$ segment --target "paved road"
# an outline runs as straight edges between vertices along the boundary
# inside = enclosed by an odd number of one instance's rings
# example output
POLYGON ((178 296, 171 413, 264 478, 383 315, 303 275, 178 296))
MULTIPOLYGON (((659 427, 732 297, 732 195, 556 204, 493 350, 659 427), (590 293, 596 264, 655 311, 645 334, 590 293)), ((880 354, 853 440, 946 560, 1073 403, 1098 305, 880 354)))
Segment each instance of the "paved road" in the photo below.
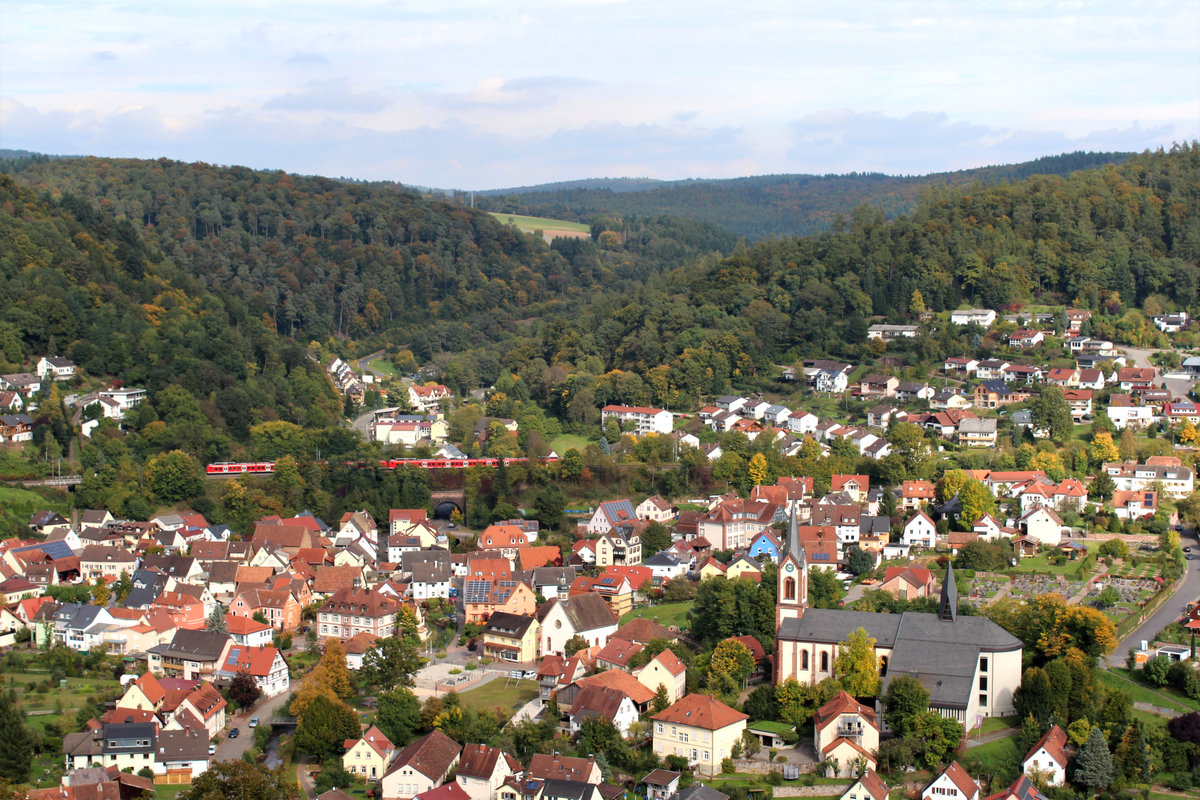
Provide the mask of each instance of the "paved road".
MULTIPOLYGON (((1186 398, 1193 387, 1193 382, 1190 378, 1182 377, 1169 377, 1165 375, 1160 375, 1163 385, 1174 397, 1186 398)), ((1149 367, 1155 366, 1150 362, 1150 355, 1161 351, 1156 349, 1148 349, 1129 347, 1120 348, 1128 357, 1131 362, 1130 366, 1149 367)))
POLYGON ((250 718, 257 716, 265 724, 266 720, 276 715, 287 701, 291 691, 290 685, 289 689, 272 698, 262 701, 249 711, 227 717, 227 728, 224 739, 218 746, 214 760, 220 761, 239 760, 243 753, 250 749, 254 742, 254 732, 248 725, 250 718), (228 729, 239 728, 241 732, 237 738, 228 738, 228 729))
MULTIPOLYGON (((1152 640, 1157 633, 1169 624, 1179 619, 1186 605, 1200 597, 1200 557, 1196 560, 1187 561, 1185 579, 1173 595, 1166 600, 1150 618, 1119 643, 1108 659, 1108 666, 1123 666, 1128 650, 1132 647, 1139 647, 1141 640, 1152 640)), ((1196 549, 1198 544, 1195 530, 1186 529, 1181 535, 1183 546, 1196 549)))

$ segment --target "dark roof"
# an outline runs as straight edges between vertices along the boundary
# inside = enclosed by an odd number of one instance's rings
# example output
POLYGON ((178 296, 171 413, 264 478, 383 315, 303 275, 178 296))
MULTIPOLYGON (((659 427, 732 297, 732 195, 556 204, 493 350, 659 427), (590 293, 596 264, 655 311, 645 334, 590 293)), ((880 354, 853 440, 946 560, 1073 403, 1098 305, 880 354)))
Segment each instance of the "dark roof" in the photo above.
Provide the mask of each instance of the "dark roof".
POLYGON ((523 638, 530 626, 535 621, 532 617, 502 612, 493 612, 489 618, 484 632, 509 637, 523 638))
POLYGON ((647 784, 657 786, 669 786, 671 783, 680 779, 681 775, 680 773, 662 769, 655 769, 643 778, 641 782, 647 784))
POLYGON ((209 741, 206 735, 202 735, 194 729, 186 730, 170 730, 162 731, 158 736, 156 761, 185 761, 206 760, 210 758, 208 751, 209 741))
POLYGON ((544 782, 542 789, 542 796, 559 800, 587 800, 595 789, 592 784, 581 782, 549 779, 544 782))
POLYGON ((729 800, 729 796, 709 786, 702 784, 697 784, 680 791, 676 795, 676 800, 729 800))
POLYGON ((230 639, 229 635, 212 631, 177 629, 170 643, 154 650, 164 655, 170 654, 183 657, 195 661, 214 661, 219 658, 226 644, 230 639))

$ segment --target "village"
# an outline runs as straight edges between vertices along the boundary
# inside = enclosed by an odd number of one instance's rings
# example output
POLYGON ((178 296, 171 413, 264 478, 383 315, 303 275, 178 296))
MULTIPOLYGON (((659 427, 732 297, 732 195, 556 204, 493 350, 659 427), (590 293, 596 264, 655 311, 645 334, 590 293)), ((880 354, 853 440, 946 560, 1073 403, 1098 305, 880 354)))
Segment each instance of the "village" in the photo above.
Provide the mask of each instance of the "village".
MULTIPOLYGON (((688 411, 610 404, 600 407, 602 447, 621 456, 657 439, 719 467, 741 457, 746 467, 718 495, 610 497, 567 512, 566 534, 522 515, 471 528, 457 494, 423 508, 357 509, 326 521, 311 513, 261 516, 245 537, 189 508, 132 521, 97 509, 32 514, 26 537, 0 542, 0 645, 7 647, 5 676, 40 747, 30 799, 84 797, 84 786, 115 786, 113 796, 169 796, 235 760, 287 771, 307 797, 400 800, 738 800, 794 796, 954 800, 1058 798, 1085 788, 1104 737, 1200 712, 1193 632, 1200 628, 1194 533, 1184 513, 1196 488, 1190 446, 1200 442, 1195 404, 1186 397, 1200 359, 1185 358, 1168 374, 1127 362, 1112 344, 1084 336, 1089 313, 1067 310, 1065 340, 1076 366, 1048 367, 1013 359, 947 357, 938 376, 918 381, 822 359, 780 370, 780 381, 805 384, 818 414, 751 395, 722 395, 688 411), (1039 712, 1029 677, 1071 667, 1099 686, 1093 706, 1039 712), (869 474, 766 475, 762 455, 736 451, 748 441, 787 456, 857 458, 879 463, 869 474), (1090 423, 1085 476, 1048 446, 1090 423), (1002 439, 1022 443, 1006 468, 972 468, 966 460, 1002 439), (962 454, 964 467, 916 478, 939 453, 962 454), (1014 620, 1046 612, 1057 641, 1014 620)), ((402 404, 363 410, 368 440, 443 463, 477 456, 449 441, 450 389, 432 382, 405 386, 402 404)), ((0 442, 28 443, 43 385, 74 376, 69 360, 47 356, 31 372, 0 376, 0 442)), ((146 391, 113 386, 63 399, 85 436, 147 400, 146 391)), ((1004 320, 991 310, 951 313, 952 325, 1004 325, 1010 351, 1043 345, 1047 319, 1004 320)), ((1146 761, 1187 789, 1200 744, 1158 739, 1146 761)), ((328 376, 357 406, 375 381, 339 358, 328 361, 328 376)), ((475 427, 476 446, 518 432, 516 419, 485 416, 475 427)), ((917 335, 918 326, 876 324, 867 335, 881 344, 917 335)), ((1185 314, 1154 319, 1164 333, 1187 325, 1185 314)), ((1127 781, 1151 777, 1125 765, 1127 781)), ((539 455, 553 466, 569 453, 539 455)))

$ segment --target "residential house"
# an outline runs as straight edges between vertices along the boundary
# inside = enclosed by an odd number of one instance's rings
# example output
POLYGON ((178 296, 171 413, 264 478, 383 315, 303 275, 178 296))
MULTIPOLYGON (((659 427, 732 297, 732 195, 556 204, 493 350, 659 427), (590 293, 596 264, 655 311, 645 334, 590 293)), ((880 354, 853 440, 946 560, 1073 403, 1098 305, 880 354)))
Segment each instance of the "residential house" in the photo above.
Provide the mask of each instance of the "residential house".
POLYGON ((935 502, 936 496, 935 488, 932 482, 924 480, 907 480, 902 483, 899 500, 898 508, 903 511, 915 511, 926 505, 930 505, 935 502))
POLYGON ((1051 786, 1060 786, 1065 783, 1068 758, 1066 750, 1068 738, 1064 730, 1055 723, 1033 746, 1022 760, 1022 770, 1025 775, 1039 779, 1051 786))
POLYGON ((614 565, 629 566, 636 566, 641 564, 642 557, 640 531, 645 528, 645 523, 633 523, 628 522, 615 525, 601 535, 595 543, 596 567, 606 567, 614 565))
POLYGON ((518 761, 498 748, 480 744, 466 744, 463 749, 460 761, 455 773, 455 781, 467 794, 471 800, 498 800, 498 791, 507 778, 514 776, 519 777, 523 774, 523 769, 518 761))
POLYGON ((69 359, 57 356, 43 356, 37 363, 35 369, 37 375, 44 380, 64 381, 73 378, 75 374, 76 364, 69 359))
POLYGON ((997 440, 997 420, 993 418, 966 418, 959 421, 957 433, 958 441, 967 446, 975 446, 994 447, 997 440))
POLYGON ((1093 391, 1089 389, 1068 389, 1063 392, 1064 398, 1069 404, 1073 420, 1078 423, 1093 415, 1093 391))
POLYGON ((994 324, 997 318, 997 312, 991 309, 976 309, 972 308, 953 311, 950 316, 950 323, 958 325, 965 325, 976 324, 982 327, 987 328, 994 324))
POLYGON ((527 583, 514 579, 510 573, 491 577, 470 576, 464 582, 464 607, 467 624, 484 622, 490 615, 501 612, 524 616, 533 614, 536 608, 536 597, 527 583))
POLYGON ((902 600, 930 597, 934 597, 936 590, 936 581, 931 570, 913 563, 906 566, 896 566, 888 567, 878 588, 895 596, 902 600))
POLYGON ((80 568, 81 576, 85 582, 92 583, 97 577, 117 579, 122 572, 127 572, 132 576, 137 567, 137 557, 120 547, 110 547, 102 545, 86 545, 80 555, 80 568))
POLYGON ((1122 393, 1115 393, 1110 396, 1108 406, 1105 411, 1117 429, 1122 430, 1129 428, 1136 430, 1142 429, 1154 423, 1156 419, 1153 407, 1136 401, 1130 394, 1122 393))
POLYGON ((925 549, 933 549, 936 545, 937 535, 936 526, 932 519, 922 511, 917 511, 904 525, 901 542, 908 545, 925 549))
POLYGON ((859 395, 865 398, 882 398, 893 397, 900 382, 895 376, 886 376, 872 373, 862 378, 859 383, 859 395))
POLYGON ((229 651, 233 646, 232 638, 227 634, 210 631, 180 629, 175 631, 171 642, 151 648, 148 652, 148 668, 156 675, 187 679, 203 678, 208 679, 215 677, 227 660, 229 651))
POLYGON ((408 800, 416 795, 426 792, 445 783, 449 774, 459 762, 461 746, 439 730, 434 731, 414 741, 396 754, 381 783, 381 793, 383 800, 408 800))
POLYGON ((852 784, 845 789, 839 797, 839 800, 886 800, 889 796, 889 789, 873 768, 860 775, 852 784))
POLYGON ((1004 377, 1004 371, 1010 366, 1010 362, 1000 359, 988 359, 979 362, 976 371, 976 376, 980 381, 997 380, 1002 380, 1004 377))
POLYGON ((1158 509, 1158 501, 1157 492, 1149 490, 1133 491, 1117 490, 1113 492, 1111 504, 1113 514, 1119 518, 1127 520, 1132 520, 1150 518, 1154 516, 1158 509))
POLYGON ((859 703, 845 691, 841 691, 814 713, 814 748, 821 760, 830 759, 834 765, 826 774, 830 777, 854 777, 864 771, 859 767, 876 769, 880 729, 875 709, 859 703))
POLYGON ((674 703, 686 694, 686 667, 676 654, 668 648, 656 655, 644 666, 631 672, 640 684, 657 693, 659 686, 665 687, 669 704, 674 703))
POLYGON ((631 502, 627 499, 601 502, 587 524, 587 531, 592 534, 605 534, 616 525, 635 522, 638 518, 636 511, 631 502))
POLYGON ((1045 506, 1039 505, 1029 510, 1018 519, 1018 526, 1024 536, 1036 541, 1040 544, 1057 547, 1061 542, 1062 536, 1063 522, 1053 510, 1045 506))
POLYGON ((973 405, 978 408, 994 409, 1028 400, 1030 397, 1030 393, 1011 389, 1005 381, 998 379, 984 380, 975 387, 973 395, 973 405))
POLYGON ((1146 368, 1140 367, 1126 367, 1118 370, 1117 382, 1123 392, 1131 392, 1141 389, 1154 388, 1154 381, 1157 371, 1151 367, 1146 368))
POLYGON ((183 714, 190 713, 203 724, 209 738, 216 736, 225 726, 227 703, 218 690, 210 682, 202 682, 189 693, 175 710, 172 716, 177 719, 183 714))
POLYGON ((733 496, 722 499, 718 505, 700 516, 698 523, 698 533, 720 550, 744 550, 755 536, 775 522, 783 519, 783 508, 772 503, 743 499, 733 496))
POLYGON ((655 495, 646 499, 636 507, 635 514, 638 519, 654 522, 664 523, 674 519, 676 509, 660 495, 655 495))
POLYGON ((231 680, 240 672, 248 672, 265 697, 273 697, 288 691, 290 683, 288 666, 281 652, 275 647, 268 645, 258 646, 236 645, 230 648, 218 674, 222 678, 231 680))
POLYGON ((603 647, 617 628, 617 620, 602 597, 592 592, 548 601, 538 611, 537 617, 541 625, 541 654, 563 653, 567 641, 577 635, 582 637, 590 647, 603 647))
POLYGON ((1168 495, 1176 499, 1187 497, 1194 489, 1194 477, 1191 469, 1182 465, 1179 459, 1167 456, 1149 458, 1145 464, 1108 462, 1103 465, 1103 470, 1112 477, 1117 489, 1125 491, 1139 491, 1149 489, 1154 484, 1168 495))
POLYGON ((709 695, 691 694, 683 697, 664 710, 653 716, 653 751, 658 758, 674 755, 684 758, 699 776, 711 778, 720 773, 722 760, 731 757, 734 745, 743 737, 748 716, 729 707, 709 695))
POLYGON ((848 387, 848 375, 853 369, 853 365, 829 360, 804 360, 803 366, 806 382, 815 391, 819 393, 841 393, 846 391, 848 387))
POLYGON ((1023 329, 1018 329, 1009 334, 1008 339, 1008 346, 1027 349, 1035 347, 1041 344, 1045 341, 1045 335, 1041 330, 1023 329))
POLYGON ((504 612, 497 612, 490 615, 482 634, 484 655, 501 661, 520 662, 532 662, 537 658, 540 626, 535 618, 528 616, 520 616, 504 612))
POLYGON ((970 357, 960 356, 955 356, 946 358, 943 365, 943 371, 947 373, 957 373, 970 376, 969 375, 977 371, 979 361, 970 357))
POLYGON ((870 478, 866 475, 846 475, 836 474, 831 476, 831 493, 845 493, 856 503, 865 503, 870 489, 870 478))
POLYGON ((606 405, 602 410, 602 423, 611 418, 621 423, 632 422, 634 426, 634 433, 639 436, 649 433, 669 434, 673 428, 673 416, 669 411, 656 408, 636 406, 606 405))
POLYGON ((346 741, 346 751, 342 758, 342 765, 346 772, 373 781, 382 777, 396 751, 396 746, 373 724, 365 731, 359 739, 346 741))
POLYGON ((592 756, 586 758, 563 756, 556 752, 551 755, 547 754, 534 754, 530 760, 525 775, 526 779, 570 781, 599 785, 603 780, 600 767, 592 756))
POLYGON ((414 384, 408 389, 409 402, 413 409, 421 413, 428 413, 438 410, 441 401, 450 399, 451 395, 449 388, 440 384, 432 384, 419 386, 414 384))
POLYGON ((913 325, 875 324, 868 327, 867 335, 868 339, 877 339, 885 341, 891 341, 900 338, 915 338, 919 331, 919 326, 913 325))
POLYGON ((946 389, 935 393, 929 400, 930 408, 934 410, 953 411, 962 411, 972 406, 970 398, 952 389, 946 389))
POLYGON ((925 786, 920 795, 921 800, 979 800, 979 787, 957 761, 953 761, 950 765, 943 769, 930 783, 925 786))
POLYGON ((1157 315, 1153 316, 1153 321, 1156 327, 1161 331, 1165 333, 1176 333, 1188 325, 1189 317, 1187 313, 1181 311, 1176 313, 1157 315))
POLYGON ((299 627, 302 610, 300 603, 288 590, 270 590, 259 588, 249 588, 238 592, 229 607, 229 613, 238 616, 253 618, 257 614, 261 613, 268 623, 276 630, 291 632, 299 627))
POLYGON ((320 608, 317 613, 318 635, 322 640, 333 637, 345 640, 365 631, 384 639, 395 633, 395 617, 401 604, 395 599, 384 595, 346 587, 334 593, 320 608))
POLYGON ((595 685, 588 685, 582 687, 571 703, 569 714, 569 731, 573 736, 579 732, 584 721, 588 719, 607 720, 613 724, 624 738, 628 735, 630 726, 638 721, 638 710, 629 696, 617 690, 595 685))

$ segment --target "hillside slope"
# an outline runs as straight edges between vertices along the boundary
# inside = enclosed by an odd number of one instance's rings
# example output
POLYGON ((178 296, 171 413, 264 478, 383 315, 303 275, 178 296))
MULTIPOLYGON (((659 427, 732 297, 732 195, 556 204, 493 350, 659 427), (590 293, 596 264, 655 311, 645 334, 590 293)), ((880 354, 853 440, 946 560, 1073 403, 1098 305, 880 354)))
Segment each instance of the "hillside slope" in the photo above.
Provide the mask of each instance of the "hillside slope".
POLYGON ((848 216, 858 205, 867 204, 891 218, 910 212, 922 191, 935 186, 1018 180, 1037 174, 1066 175, 1073 171, 1126 162, 1131 154, 1075 152, 1022 163, 918 176, 900 177, 874 173, 839 175, 782 174, 719 180, 656 181, 641 179, 599 179, 503 189, 477 193, 475 203, 486 210, 589 221, 604 215, 632 215, 667 214, 690 218, 725 227, 736 234, 752 238, 804 235, 828 229, 840 215, 848 216))

